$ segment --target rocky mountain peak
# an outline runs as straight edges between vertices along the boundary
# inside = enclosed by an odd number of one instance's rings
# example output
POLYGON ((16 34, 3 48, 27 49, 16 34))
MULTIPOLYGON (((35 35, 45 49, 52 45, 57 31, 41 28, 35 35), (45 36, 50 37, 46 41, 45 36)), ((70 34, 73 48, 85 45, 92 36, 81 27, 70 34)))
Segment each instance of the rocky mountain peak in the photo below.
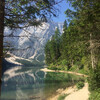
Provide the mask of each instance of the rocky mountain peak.
POLYGON ((60 31, 61 32, 62 32, 63 24, 64 23, 56 23, 52 21, 48 20, 48 23, 42 23, 42 25, 37 27, 33 26, 28 27, 23 29, 20 29, 12 30, 6 27, 5 30, 5 35, 9 35, 13 34, 15 36, 19 36, 17 37, 5 37, 4 41, 7 42, 8 42, 16 49, 12 51, 10 52, 17 56, 19 57, 26 58, 30 58, 34 57, 40 53, 41 53, 45 52, 43 51, 45 43, 48 41, 55 32, 55 29, 58 27, 60 31))

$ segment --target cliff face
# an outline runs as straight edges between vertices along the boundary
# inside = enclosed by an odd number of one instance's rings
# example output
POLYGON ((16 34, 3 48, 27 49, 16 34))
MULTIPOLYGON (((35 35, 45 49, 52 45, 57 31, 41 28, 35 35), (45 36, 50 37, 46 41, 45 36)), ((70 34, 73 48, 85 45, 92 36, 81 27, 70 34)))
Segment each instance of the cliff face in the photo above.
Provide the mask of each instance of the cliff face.
POLYGON ((47 22, 49 23, 44 23, 40 26, 37 27, 31 26, 27 28, 21 29, 12 30, 8 28, 5 28, 5 35, 7 35, 8 36, 9 34, 9 37, 5 37, 4 41, 11 45, 13 49, 14 47, 14 50, 10 51, 10 52, 19 57, 25 58, 29 58, 27 59, 31 58, 33 59, 40 54, 43 54, 44 50, 43 51, 44 47, 44 46, 48 39, 50 39, 53 34, 55 33, 55 28, 56 30, 57 26, 62 33, 62 29, 63 25, 62 23, 57 23, 50 21, 47 22), (13 37, 14 36, 16 37, 13 37))

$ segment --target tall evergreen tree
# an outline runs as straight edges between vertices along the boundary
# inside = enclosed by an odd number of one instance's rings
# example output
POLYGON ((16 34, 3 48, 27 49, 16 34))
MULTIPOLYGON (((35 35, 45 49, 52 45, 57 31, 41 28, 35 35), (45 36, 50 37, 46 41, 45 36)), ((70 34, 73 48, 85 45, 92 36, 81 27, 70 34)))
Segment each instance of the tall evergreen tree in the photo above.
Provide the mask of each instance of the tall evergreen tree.
POLYGON ((45 60, 46 64, 50 64, 52 61, 51 54, 50 49, 51 51, 51 47, 50 44, 51 46, 50 42, 51 43, 49 39, 45 46, 45 60))
POLYGON ((78 1, 74 0, 68 0, 72 5, 73 8, 74 6, 75 11, 71 11, 69 8, 66 12, 67 16, 73 19, 74 18, 77 22, 77 30, 82 36, 84 40, 90 44, 91 61, 91 65, 93 69, 96 67, 98 59, 97 61, 97 58, 95 54, 98 53, 95 51, 99 50, 97 49, 100 45, 100 43, 98 39, 99 36, 100 38, 99 31, 100 33, 99 23, 100 25, 100 20, 99 16, 100 16, 98 12, 100 11, 100 9, 98 9, 100 5, 99 1, 97 0, 76 0, 78 1))
POLYGON ((67 29, 68 25, 66 19, 64 22, 63 28, 63 32, 67 29))
POLYGON ((56 28, 55 33, 52 37, 50 41, 48 41, 45 47, 45 52, 46 58, 45 59, 47 63, 48 64, 57 62, 57 61, 59 58, 61 54, 60 53, 60 32, 58 28, 56 28), (48 52, 47 50, 48 47, 48 52), (49 60, 49 58, 50 58, 50 59, 49 60))
POLYGON ((55 46, 56 52, 55 50, 56 56, 55 54, 56 57, 56 61, 60 56, 60 42, 61 44, 60 36, 60 32, 58 28, 56 28, 54 38, 55 42, 55 46))
POLYGON ((63 28, 63 32, 61 38, 61 45, 60 50, 63 58, 66 58, 66 54, 65 56, 67 49, 66 50, 67 40, 67 36, 68 32, 67 31, 68 25, 66 19, 64 22, 63 28))

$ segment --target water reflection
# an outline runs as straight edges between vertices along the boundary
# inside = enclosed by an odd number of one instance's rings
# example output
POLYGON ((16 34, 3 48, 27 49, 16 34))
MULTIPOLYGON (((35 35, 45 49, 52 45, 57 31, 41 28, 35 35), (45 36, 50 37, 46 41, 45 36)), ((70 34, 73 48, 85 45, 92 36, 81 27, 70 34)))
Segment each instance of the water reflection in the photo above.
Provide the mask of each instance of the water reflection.
POLYGON ((1 99, 4 100, 8 100, 8 96, 10 100, 12 99, 15 100, 29 100, 31 98, 40 98, 40 97, 36 95, 40 92, 42 93, 41 91, 43 87, 41 84, 43 84, 43 81, 45 80, 43 80, 45 76, 45 73, 40 71, 39 68, 35 68, 31 67, 29 68, 25 67, 23 68, 20 66, 12 68, 11 68, 6 71, 3 76, 2 83, 2 90, 1 99), (40 87, 40 91, 39 89, 40 87))
POLYGON ((5 72, 2 79, 2 87, 1 100, 32 100, 30 99, 39 100, 46 100, 53 94, 55 94, 57 89, 62 88, 64 89, 67 85, 68 86, 72 85, 76 82, 80 80, 80 77, 75 76, 73 75, 62 73, 48 73, 41 71, 40 70, 41 67, 23 67, 19 66, 11 68, 6 71, 5 72))

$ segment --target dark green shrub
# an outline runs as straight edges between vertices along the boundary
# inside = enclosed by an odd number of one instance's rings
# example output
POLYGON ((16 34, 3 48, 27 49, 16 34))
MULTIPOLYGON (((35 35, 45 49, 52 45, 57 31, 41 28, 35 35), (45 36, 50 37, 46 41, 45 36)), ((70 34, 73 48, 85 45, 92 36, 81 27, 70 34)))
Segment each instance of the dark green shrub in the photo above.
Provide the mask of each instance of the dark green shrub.
POLYGON ((78 82, 76 85, 77 89, 80 89, 84 87, 84 82, 82 81, 78 82))
POLYGON ((79 68, 79 70, 84 68, 84 65, 81 65, 77 68, 79 68))

